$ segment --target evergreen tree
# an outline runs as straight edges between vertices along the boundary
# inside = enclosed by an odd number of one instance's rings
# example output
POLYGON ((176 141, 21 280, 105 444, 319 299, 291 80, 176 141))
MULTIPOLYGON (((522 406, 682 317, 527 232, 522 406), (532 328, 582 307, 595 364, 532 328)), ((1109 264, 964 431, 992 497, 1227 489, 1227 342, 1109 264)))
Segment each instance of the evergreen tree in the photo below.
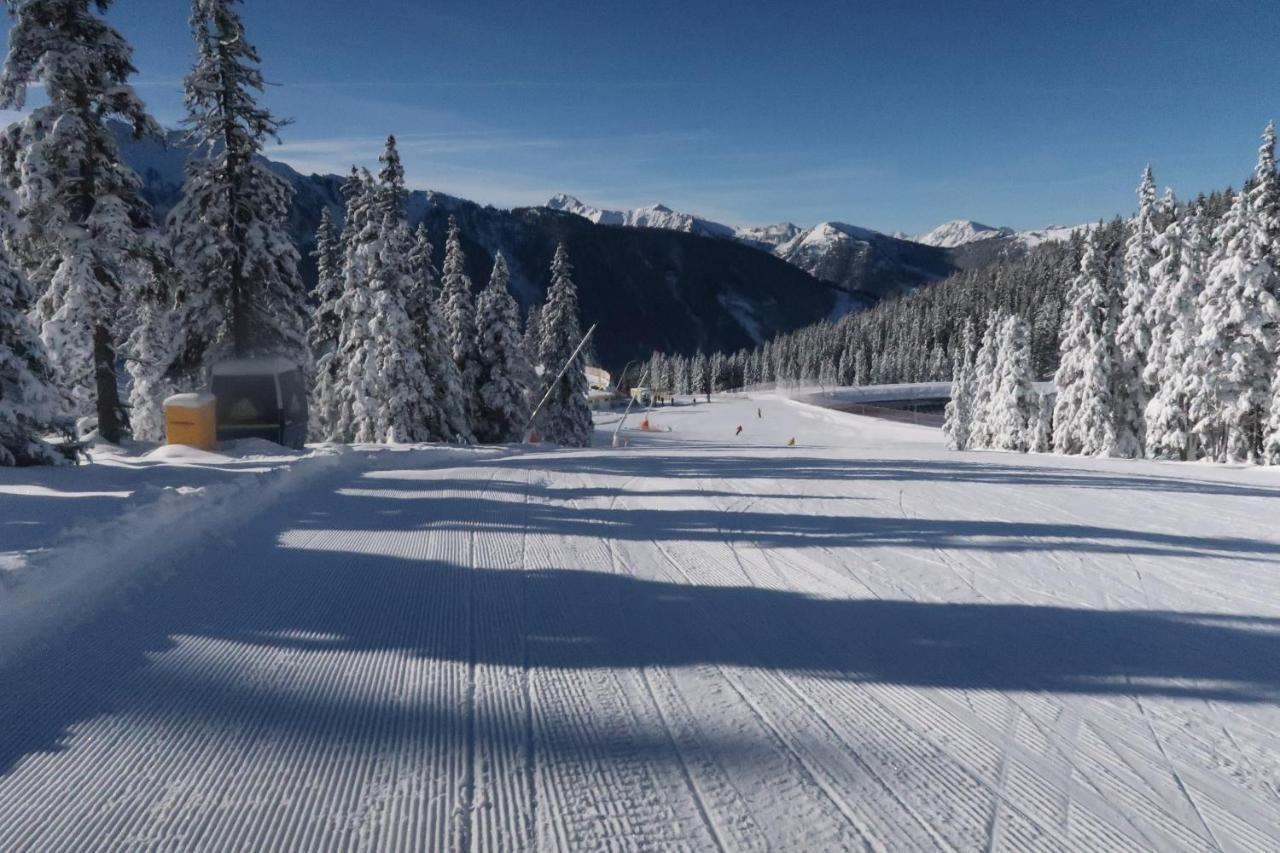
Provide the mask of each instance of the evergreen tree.
POLYGON ((415 232, 414 244, 408 256, 408 260, 413 283, 413 288, 409 297, 410 312, 415 321, 423 323, 428 307, 438 299, 438 285, 436 271, 433 262, 434 249, 425 222, 419 224, 415 232))
POLYGON ((1240 193, 1215 234, 1216 246, 1201 303, 1199 349, 1204 361, 1202 416, 1195 427, 1208 451, 1216 458, 1237 461, 1255 460, 1260 457, 1280 336, 1280 183, 1275 170, 1275 124, 1269 124, 1264 132, 1252 187, 1240 193))
POLYGON ((363 241, 368 238, 369 209, 375 194, 371 176, 353 167, 351 174, 342 187, 345 204, 344 228, 337 249, 338 269, 331 271, 337 281, 323 288, 322 296, 333 295, 317 305, 312 337, 313 353, 315 357, 315 379, 312 385, 309 408, 309 428, 312 440, 335 441, 344 439, 343 423, 349 388, 345 385, 344 354, 339 352, 345 329, 355 323, 357 306, 363 311, 366 298, 364 271, 355 269, 357 262, 363 264, 360 248, 363 241))
POLYGON ((306 292, 297 267, 300 259, 289 235, 288 219, 293 190, 287 182, 270 171, 260 154, 266 141, 277 137, 283 123, 256 102, 265 85, 257 51, 248 40, 236 6, 241 0, 192 0, 191 28, 196 44, 196 63, 184 82, 189 144, 204 156, 189 161, 182 198, 169 215, 168 230, 180 278, 178 298, 179 325, 187 334, 181 368, 202 377, 217 362, 230 357, 276 354, 308 369, 306 292))
POLYGON ((1155 246, 1158 233, 1156 229, 1157 217, 1156 191, 1151 169, 1147 165, 1138 189, 1139 209, 1130 226, 1123 257, 1124 297, 1123 315, 1118 324, 1116 346, 1117 356, 1112 388, 1116 433, 1115 454, 1124 457, 1139 457, 1144 455, 1143 443, 1145 434, 1144 411, 1151 390, 1143 378, 1151 343, 1150 314, 1152 297, 1151 268, 1158 259, 1155 246))
POLYGON ((539 398, 551 388, 551 393, 538 418, 544 438, 563 445, 585 447, 591 444, 593 425, 586 397, 588 388, 580 357, 570 365, 559 382, 555 382, 557 374, 569 361, 582 336, 579 321, 576 287, 571 279, 572 269, 563 243, 557 247, 551 267, 551 284, 540 317, 540 331, 539 360, 544 367, 539 398))
POLYGON ((954 371, 950 399, 945 408, 944 432, 948 440, 948 448, 955 450, 964 450, 968 448, 972 423, 974 372, 973 354, 972 350, 975 331, 971 318, 965 324, 961 338, 959 357, 954 371))
POLYGON ((181 336, 176 324, 177 316, 173 302, 170 267, 159 260, 161 250, 157 244, 153 270, 150 276, 141 276, 140 284, 133 289, 135 308, 133 328, 125 348, 128 353, 127 368, 131 378, 129 396, 131 431, 136 439, 161 441, 165 435, 163 401, 178 390, 178 385, 171 373, 181 336))
POLYGON ((121 438, 128 420, 121 404, 116 369, 116 347, 127 334, 118 322, 135 289, 138 257, 145 254, 143 234, 150 228, 149 211, 138 195, 139 177, 123 162, 108 120, 120 119, 138 136, 158 134, 158 129, 126 80, 133 74, 132 51, 121 35, 93 12, 106 12, 111 0, 10 0, 11 25, 7 58, 0 80, 0 107, 23 109, 28 86, 42 86, 47 101, 0 134, 0 167, 17 196, 17 210, 25 225, 15 242, 16 258, 35 289, 41 336, 57 383, 66 391, 77 415, 95 411, 99 433, 110 442, 121 438))
MULTIPOLYGON (((25 276, 13 261, 4 243, 0 240, 0 467, 20 465, 57 463, 61 458, 41 437, 54 428, 63 402, 54 382, 43 344, 27 319, 33 303, 33 293, 25 276)), ((7 198, 0 197, 0 216, 4 218, 3 230, 9 231, 11 213, 7 198)))
POLYGON ((1053 397, 1048 394, 1039 394, 1037 400, 1037 412, 1032 431, 1031 443, 1029 450, 1036 453, 1050 453, 1053 449, 1053 397))
MULTIPOLYGON (((435 391, 422 359, 416 329, 405 307, 408 274, 406 252, 409 236, 405 224, 389 211, 379 223, 368 217, 361 234, 352 238, 344 265, 344 288, 336 311, 341 323, 336 349, 322 358, 317 394, 324 409, 325 439, 352 442, 413 442, 433 438, 429 430, 435 391)), ((367 186, 366 203, 376 199, 380 188, 371 182, 367 186)))
POLYGON ((1269 415, 1263 439, 1262 460, 1266 465, 1280 465, 1280 360, 1278 360, 1276 369, 1272 378, 1269 415))
POLYGON ((1037 416, 1038 400, 1032 384, 1029 324, 1022 318, 1015 315, 1007 318, 1000 328, 997 360, 995 369, 996 387, 990 402, 989 415, 994 446, 999 449, 1025 452, 1029 448, 1031 436, 1029 430, 1033 420, 1037 416))
POLYGON ((509 442, 522 440, 529 412, 525 381, 530 373, 521 338, 518 306, 508 290, 509 274, 501 253, 497 253, 488 286, 480 293, 476 310, 477 394, 475 432, 477 439, 484 442, 509 442))
POLYGON ((1196 397, 1201 370, 1195 352, 1195 343, 1198 332, 1198 304, 1204 281, 1204 262, 1207 244, 1203 231, 1200 206, 1194 206, 1172 220, 1157 242, 1159 261, 1152 267, 1151 346, 1144 382, 1155 390, 1145 412, 1147 452, 1154 458, 1187 460, 1194 458, 1192 402, 1196 397))
POLYGON ((992 448, 995 437, 991 408, 991 402, 999 381, 996 371, 999 347, 999 329, 1003 318, 996 312, 992 312, 988 318, 974 365, 972 405, 968 445, 977 448, 992 448))
POLYGON ((1115 446, 1115 425, 1112 401, 1115 322, 1114 275, 1103 232, 1100 226, 1091 233, 1082 257, 1080 271, 1072 287, 1071 303, 1062 334, 1062 356, 1056 379, 1058 393, 1054 414, 1055 450, 1060 453, 1110 454, 1115 446))
POLYGON ((321 218, 316 235, 316 244, 313 254, 317 263, 317 284, 312 296, 313 309, 308 338, 313 360, 318 360, 336 346, 340 325, 336 307, 342 294, 343 272, 342 244, 327 206, 321 212, 321 218))
POLYGON ((526 318, 523 342, 526 355, 531 365, 536 368, 541 365, 539 352, 540 348, 541 334, 540 323, 541 307, 535 304, 529 307, 526 318))
POLYGON ((478 403, 476 396, 478 363, 476 354, 475 313, 471 290, 471 281, 465 270, 466 260, 461 244, 460 231, 455 218, 450 216, 442 274, 442 287, 440 303, 450 354, 461 378, 462 403, 470 419, 478 403))

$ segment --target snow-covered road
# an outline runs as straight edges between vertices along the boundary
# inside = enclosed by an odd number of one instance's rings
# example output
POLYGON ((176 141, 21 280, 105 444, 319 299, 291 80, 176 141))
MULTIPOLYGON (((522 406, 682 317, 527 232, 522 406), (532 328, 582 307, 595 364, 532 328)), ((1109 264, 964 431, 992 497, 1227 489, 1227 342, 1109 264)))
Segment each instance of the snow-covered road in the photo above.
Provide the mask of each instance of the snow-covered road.
POLYGON ((174 568, 173 575, 0 672, 0 850, 124 849, 301 850, 727 849, 1140 849, 1277 850, 1280 840, 1280 479, 1273 471, 944 451, 938 431, 842 416, 768 398, 683 407, 653 416, 673 432, 639 436, 626 450, 376 453, 325 472, 174 568))

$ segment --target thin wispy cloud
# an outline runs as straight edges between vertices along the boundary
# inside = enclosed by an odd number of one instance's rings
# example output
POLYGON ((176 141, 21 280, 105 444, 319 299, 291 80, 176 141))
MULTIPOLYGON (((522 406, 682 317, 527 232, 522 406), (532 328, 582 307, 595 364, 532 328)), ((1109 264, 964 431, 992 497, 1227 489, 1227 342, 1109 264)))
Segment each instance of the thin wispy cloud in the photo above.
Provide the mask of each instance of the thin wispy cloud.
POLYGON ((340 90, 349 89, 521 89, 616 90, 668 89, 682 85, 677 80, 641 80, 619 81, 582 79, 568 80, 557 80, 522 78, 488 80, 430 79, 359 80, 283 80, 279 85, 302 89, 340 90))

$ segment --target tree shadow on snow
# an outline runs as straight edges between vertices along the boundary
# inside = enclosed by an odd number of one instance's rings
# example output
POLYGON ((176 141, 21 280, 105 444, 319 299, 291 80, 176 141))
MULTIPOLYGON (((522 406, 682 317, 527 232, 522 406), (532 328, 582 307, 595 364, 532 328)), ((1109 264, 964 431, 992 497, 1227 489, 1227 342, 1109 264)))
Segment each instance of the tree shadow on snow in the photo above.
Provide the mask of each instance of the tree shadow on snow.
MULTIPOLYGON (((329 655, 383 655, 405 667, 427 660, 545 671, 655 667, 731 667, 800 674, 852 683, 1100 695, 1148 695, 1254 703, 1280 701, 1280 619, 1159 611, 1111 611, 1063 607, 819 598, 784 590, 671 582, 686 566, 637 565, 644 577, 619 574, 605 562, 592 568, 475 569, 421 553, 421 529, 600 538, 639 542, 729 542, 764 547, 927 547, 991 551, 1121 553, 1265 562, 1275 557, 1274 544, 1252 539, 1171 534, 1095 526, 673 509, 571 507, 577 498, 602 499, 605 494, 500 479, 470 481, 442 471, 439 480, 392 470, 349 481, 360 493, 295 496, 212 551, 187 560, 175 577, 136 594, 131 607, 105 612, 61 641, 0 673, 0 776, 29 754, 74 748, 77 724, 106 714, 179 719, 377 742, 406 725, 450 725, 495 733, 510 722, 432 700, 425 679, 408 679, 393 703, 313 690, 306 673, 337 664, 329 655), (271 663, 267 672, 234 665, 247 658, 271 663), (443 487, 462 496, 429 494, 443 487)), ((905 461, 839 462, 795 457, 768 461, 770 477, 902 479, 1016 477, 1092 488, 1100 474, 1024 468, 905 461)), ((641 477, 750 477, 759 460, 641 455, 582 456, 561 464, 553 453, 487 462, 514 472, 528 465, 641 477)), ((1106 487, 1144 490, 1221 488, 1223 494, 1276 496, 1269 490, 1125 474, 1106 487)), ((502 559, 519 566, 519 544, 502 559)), ((628 744, 645 748, 640 732, 628 744)), ((548 736, 547 749, 567 741, 548 736)))
MULTIPOLYGON (((960 458, 944 461, 934 459, 852 458, 793 455, 781 446, 773 456, 713 454, 706 448, 689 448, 701 452, 681 454, 629 451, 581 455, 566 459, 562 467, 586 474, 672 478, 715 479, 766 478, 784 480, 943 482, 1153 492, 1161 492, 1280 499, 1280 486, 1273 488, 1176 476, 1136 474, 1045 464, 1027 464, 1013 461, 1027 458, 1014 454, 988 453, 981 462, 960 458)), ((557 469, 555 455, 540 454, 488 460, 485 464, 514 468, 557 469)), ((1036 456, 1036 460, 1051 460, 1053 456, 1036 456)), ((741 448, 711 448, 715 450, 736 450, 741 448)))

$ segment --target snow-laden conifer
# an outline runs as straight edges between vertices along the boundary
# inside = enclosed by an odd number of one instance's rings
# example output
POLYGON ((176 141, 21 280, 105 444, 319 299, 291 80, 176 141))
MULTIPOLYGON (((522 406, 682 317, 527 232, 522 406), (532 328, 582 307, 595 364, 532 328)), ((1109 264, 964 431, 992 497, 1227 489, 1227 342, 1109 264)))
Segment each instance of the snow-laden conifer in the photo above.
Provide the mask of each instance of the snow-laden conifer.
POLYGON ((1198 305, 1204 282, 1204 262, 1208 248, 1198 204, 1182 212, 1165 228, 1157 242, 1159 259, 1152 269, 1151 346, 1145 380, 1155 391, 1148 404, 1145 415, 1147 453, 1154 458, 1187 460, 1194 458, 1192 407, 1201 379, 1202 369, 1196 354, 1196 341, 1199 326, 1198 305))
POLYGON ((1115 446, 1114 408, 1112 402, 1115 314, 1114 273, 1100 227, 1091 233, 1086 243, 1079 272, 1072 284, 1062 335, 1061 361, 1056 375, 1057 397, 1053 419, 1055 450, 1059 453, 1110 454, 1115 446))
POLYGON ((358 302, 363 308, 365 297, 364 261, 357 251, 363 241, 368 239, 369 211, 375 192, 371 175, 354 167, 342 187, 345 204, 344 227, 333 255, 325 261, 335 261, 337 267, 332 270, 333 281, 324 288, 326 298, 315 305, 311 333, 312 350, 315 360, 315 377, 311 388, 309 410, 309 428, 312 440, 342 440, 345 434, 339 425, 343 420, 350 390, 345 381, 344 358, 338 351, 344 328, 355 321, 354 314, 358 302), (357 262, 362 267, 358 274, 355 268, 357 262))
POLYGON ((477 399, 474 430, 477 440, 485 442, 507 442, 523 440, 522 431, 527 422, 529 407, 525 382, 530 373, 521 338, 519 308, 508 290, 509 274, 503 255, 497 253, 489 284, 480 294, 476 309, 477 399))
POLYGON ((1260 456, 1271 396, 1271 384, 1280 337, 1280 179, 1276 173, 1274 124, 1269 124, 1264 132, 1252 186, 1242 191, 1216 231, 1214 251, 1201 300, 1198 347, 1203 363, 1203 384, 1198 408, 1202 413, 1195 428, 1207 453, 1215 459, 1234 461, 1256 460, 1260 456))
POLYGON ((1029 428, 1037 413, 1037 396, 1032 386, 1031 356, 1029 342, 1030 329, 1027 321, 1020 316, 1014 315, 1005 319, 1000 327, 995 374, 996 384, 988 409, 993 448, 1026 452, 1030 443, 1029 428))
POLYGON ((431 439, 428 427, 435 390, 430 383, 418 344, 417 331, 405 308, 407 228, 389 212, 380 223, 368 222, 363 238, 355 242, 347 262, 343 304, 338 311, 343 321, 331 368, 335 383, 336 413, 331 422, 331 439, 360 442, 410 442, 431 439))
POLYGON ((433 262, 434 248, 425 222, 419 224, 414 233, 414 244, 408 255, 408 262, 413 285, 408 298, 410 314, 419 323, 423 323, 429 305, 435 302, 438 296, 438 283, 437 272, 433 262))
POLYGON ((541 330, 540 326, 541 306, 534 304, 529 307, 527 312, 524 329, 524 345, 529 362, 536 368, 540 367, 540 352, 541 330))
POLYGON ((993 422, 991 415, 991 402, 999 380, 996 370, 999 347, 999 332, 1003 317, 997 312, 992 312, 988 315, 986 325, 974 363, 973 380, 972 408, 970 417, 969 446, 976 448, 988 448, 993 446, 994 437, 993 422))
POLYGON ((177 298, 179 325, 186 335, 182 368, 200 378, 216 363, 227 358, 271 354, 285 357, 308 369, 306 292, 298 270, 299 255, 289 235, 288 218, 293 191, 288 182, 272 173, 260 156, 266 140, 276 138, 283 123, 257 102, 265 86, 257 51, 248 40, 235 0, 192 0, 191 27, 196 46, 196 63, 184 82, 188 140, 198 155, 188 163, 182 198, 169 215, 168 232, 180 280, 177 298))
POLYGON ((1280 360, 1277 365, 1272 378, 1269 405, 1269 413, 1264 432, 1262 452, 1262 460, 1265 465, 1280 465, 1280 360))
POLYGON ((565 370, 562 378, 556 383, 556 376, 569 361, 582 336, 578 312, 577 291, 572 279, 572 269, 564 244, 557 246, 551 266, 551 284, 539 318, 540 334, 539 359, 544 368, 541 378, 539 400, 550 388, 551 394, 538 417, 538 427, 545 439, 567 446, 590 446, 593 428, 586 396, 588 388, 581 355, 565 370))
MULTIPOLYGON (((0 466, 56 463, 62 458, 43 440, 43 436, 52 430, 61 413, 63 400, 54 382, 43 344, 29 320, 34 295, 25 276, 13 261, 4 240, 0 240, 0 466)), ((12 224, 8 198, 0 196, 0 227, 7 233, 12 224)))
POLYGON ((1144 413, 1150 390, 1143 377, 1151 344, 1150 311, 1152 297, 1151 268, 1158 259, 1155 246, 1158 234, 1156 190, 1151 168, 1146 166, 1138 190, 1138 211, 1129 225, 1122 261, 1124 307, 1116 335, 1116 358, 1112 388, 1116 435, 1115 455, 1140 458, 1144 452, 1143 443, 1145 434, 1144 413))
POLYGON ((945 407, 944 432, 948 441, 948 448, 955 450, 964 450, 968 448, 972 426, 972 417, 974 382, 973 341, 975 331, 971 317, 966 322, 955 350, 957 354, 951 389, 950 399, 945 407))
POLYGON ((158 129, 127 82, 133 73, 132 50, 120 34, 95 13, 108 10, 111 0, 12 0, 8 52, 0 84, 0 107, 23 109, 28 87, 42 87, 46 100, 0 134, 0 162, 7 184, 16 191, 16 210, 25 225, 14 241, 16 263, 27 273, 36 297, 40 331, 55 378, 78 416, 95 413, 100 434, 112 442, 121 437, 127 424, 116 375, 117 347, 129 333, 119 322, 138 282, 135 277, 148 269, 134 264, 144 252, 150 212, 139 198, 139 177, 123 162, 108 120, 123 120, 137 136, 158 134, 158 129))
POLYGON ((151 275, 139 275, 139 283, 133 290, 135 303, 133 329, 126 344, 127 368, 131 379, 129 393, 131 431, 134 437, 143 440, 159 441, 165 437, 165 423, 163 401, 181 388, 172 370, 183 337, 177 327, 178 318, 173 301, 171 267, 161 265, 166 259, 157 239, 155 248, 157 253, 151 275))
POLYGON ((466 270, 466 257, 461 245, 461 234, 455 218, 450 216, 441 279, 440 311, 444 324, 450 354, 459 372, 463 406, 469 417, 473 415, 477 402, 476 395, 478 362, 476 354, 475 321, 475 308, 471 291, 472 285, 466 270))
POLYGON ((1036 401, 1036 415, 1032 430, 1029 451, 1036 453, 1050 453, 1053 449, 1053 399, 1051 394, 1039 394, 1036 401))
POLYGON ((313 361, 317 361, 336 346, 339 328, 337 309, 342 290, 343 278, 342 242, 332 220, 329 208, 325 207, 321 212, 321 217, 316 234, 316 243, 313 253, 317 267, 317 282, 311 300, 313 306, 308 338, 313 361))

